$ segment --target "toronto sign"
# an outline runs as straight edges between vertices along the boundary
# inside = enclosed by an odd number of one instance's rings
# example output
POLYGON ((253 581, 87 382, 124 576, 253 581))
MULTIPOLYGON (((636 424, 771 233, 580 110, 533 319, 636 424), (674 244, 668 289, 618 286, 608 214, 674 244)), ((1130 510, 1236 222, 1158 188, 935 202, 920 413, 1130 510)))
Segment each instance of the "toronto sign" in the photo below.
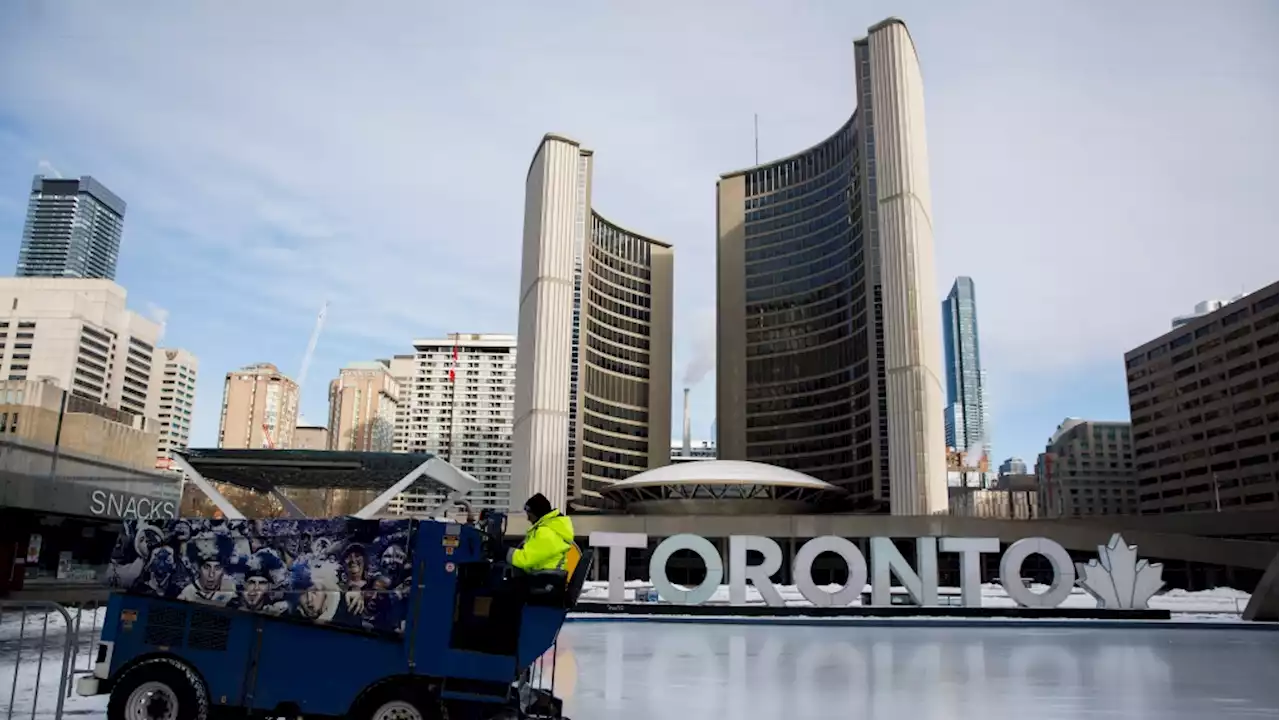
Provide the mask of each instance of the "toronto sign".
MULTIPOLYGON (((817 607, 843 607, 859 601, 867 584, 871 586, 871 606, 889 606, 894 577, 917 606, 938 606, 938 553, 959 555, 961 604, 970 607, 982 606, 981 556, 1002 552, 999 538, 917 537, 914 568, 888 537, 874 537, 869 540, 870 564, 856 543, 837 535, 810 539, 796 552, 791 573, 799 593, 817 607), (825 551, 841 557, 848 570, 848 581, 838 589, 830 592, 813 581, 811 570, 814 560, 825 551)), ((1163 586, 1162 565, 1138 559, 1136 546, 1127 545, 1117 532, 1106 545, 1098 545, 1098 557, 1086 563, 1074 563, 1063 545, 1044 537, 1023 538, 1009 545, 999 560, 999 581, 1008 597, 1021 607, 1048 609, 1060 606, 1077 586, 1095 598, 1101 609, 1146 609, 1149 599, 1163 586), (1040 592, 1024 585, 1020 570, 1030 555, 1040 555, 1048 561, 1054 579, 1040 592)), ((716 546, 705 538, 691 533, 665 538, 650 555, 649 578, 660 598, 673 604, 698 605, 710 600, 721 584, 726 570, 716 546), (679 587, 668 580, 666 566, 672 555, 685 549, 698 555, 707 568, 704 582, 692 588, 679 587)), ((747 605, 747 582, 756 587, 767 606, 784 606, 784 599, 770 578, 782 568, 783 551, 773 539, 761 536, 737 535, 728 537, 730 605, 747 605), (759 565, 747 564, 749 550, 763 557, 759 565)), ((624 600, 625 550, 647 548, 649 535, 642 533, 592 532, 589 546, 608 552, 608 601, 615 604, 624 600)))

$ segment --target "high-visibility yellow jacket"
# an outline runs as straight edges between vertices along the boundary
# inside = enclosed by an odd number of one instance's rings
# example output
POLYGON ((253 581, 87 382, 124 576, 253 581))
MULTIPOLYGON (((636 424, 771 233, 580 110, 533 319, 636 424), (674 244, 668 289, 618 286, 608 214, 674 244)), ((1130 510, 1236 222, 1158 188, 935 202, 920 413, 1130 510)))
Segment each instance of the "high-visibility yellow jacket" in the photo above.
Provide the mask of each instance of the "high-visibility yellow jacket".
POLYGON ((571 520, 556 509, 541 518, 530 527, 520 548, 509 553, 509 561, 513 566, 529 572, 564 568, 566 555, 573 546, 574 532, 571 520))

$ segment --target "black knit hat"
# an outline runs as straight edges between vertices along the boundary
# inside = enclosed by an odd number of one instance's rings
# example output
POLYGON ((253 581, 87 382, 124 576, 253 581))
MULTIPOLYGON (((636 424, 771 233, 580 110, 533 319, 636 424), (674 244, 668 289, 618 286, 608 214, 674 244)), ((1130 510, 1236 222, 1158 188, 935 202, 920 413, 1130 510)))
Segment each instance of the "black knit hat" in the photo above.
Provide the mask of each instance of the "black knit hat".
POLYGON ((540 518, 553 510, 552 506, 549 500, 545 496, 540 493, 536 493, 528 499, 524 506, 525 511, 530 513, 540 518))

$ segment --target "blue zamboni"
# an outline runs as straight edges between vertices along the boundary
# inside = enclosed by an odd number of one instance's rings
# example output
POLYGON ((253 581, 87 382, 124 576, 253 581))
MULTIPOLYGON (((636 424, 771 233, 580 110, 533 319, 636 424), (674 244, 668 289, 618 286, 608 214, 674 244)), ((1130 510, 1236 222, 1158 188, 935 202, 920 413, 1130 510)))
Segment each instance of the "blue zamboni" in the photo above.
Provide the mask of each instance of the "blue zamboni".
POLYGON ((562 718, 561 701, 539 683, 543 662, 553 663, 558 633, 580 593, 593 558, 573 548, 565 569, 527 575, 504 563, 505 515, 486 510, 473 522, 462 496, 480 486, 477 480, 432 455, 260 450, 191 450, 174 462, 220 508, 219 519, 128 519, 112 557, 109 582, 119 590, 110 599, 92 674, 76 681, 80 695, 110 694, 107 720, 204 720, 215 717, 338 717, 360 720, 497 720, 562 718), (283 487, 380 489, 378 498, 348 518, 309 519, 279 489, 283 487), (442 485, 450 496, 441 508, 464 507, 465 519, 377 519, 382 507, 416 481, 442 485), (205 477, 278 496, 289 517, 248 521, 205 477))

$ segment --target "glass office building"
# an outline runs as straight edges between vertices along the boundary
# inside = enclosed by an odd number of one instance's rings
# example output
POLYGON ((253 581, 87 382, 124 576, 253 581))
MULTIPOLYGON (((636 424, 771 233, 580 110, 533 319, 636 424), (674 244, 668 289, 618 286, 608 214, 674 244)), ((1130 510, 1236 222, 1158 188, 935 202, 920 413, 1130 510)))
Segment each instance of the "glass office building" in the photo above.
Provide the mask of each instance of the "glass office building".
POLYGON ((989 461, 990 445, 987 408, 984 393, 984 379, 981 363, 975 286, 971 278, 962 276, 957 279, 942 306, 947 400, 947 407, 944 414, 947 446, 966 453, 966 460, 976 466, 979 456, 989 461))
POLYGON ((114 281, 126 208, 124 201, 90 176, 75 179, 47 178, 38 174, 33 180, 21 247, 15 275, 19 277, 59 277, 105 279, 114 281))
POLYGON ((947 502, 942 403, 940 329, 935 292, 927 156, 923 120, 923 88, 915 48, 903 22, 891 19, 869 28, 868 36, 853 44, 857 86, 856 111, 831 137, 795 155, 722 176, 718 184, 717 311, 717 442, 719 458, 757 461, 787 467, 846 489, 858 509, 906 514, 946 513, 947 502))

